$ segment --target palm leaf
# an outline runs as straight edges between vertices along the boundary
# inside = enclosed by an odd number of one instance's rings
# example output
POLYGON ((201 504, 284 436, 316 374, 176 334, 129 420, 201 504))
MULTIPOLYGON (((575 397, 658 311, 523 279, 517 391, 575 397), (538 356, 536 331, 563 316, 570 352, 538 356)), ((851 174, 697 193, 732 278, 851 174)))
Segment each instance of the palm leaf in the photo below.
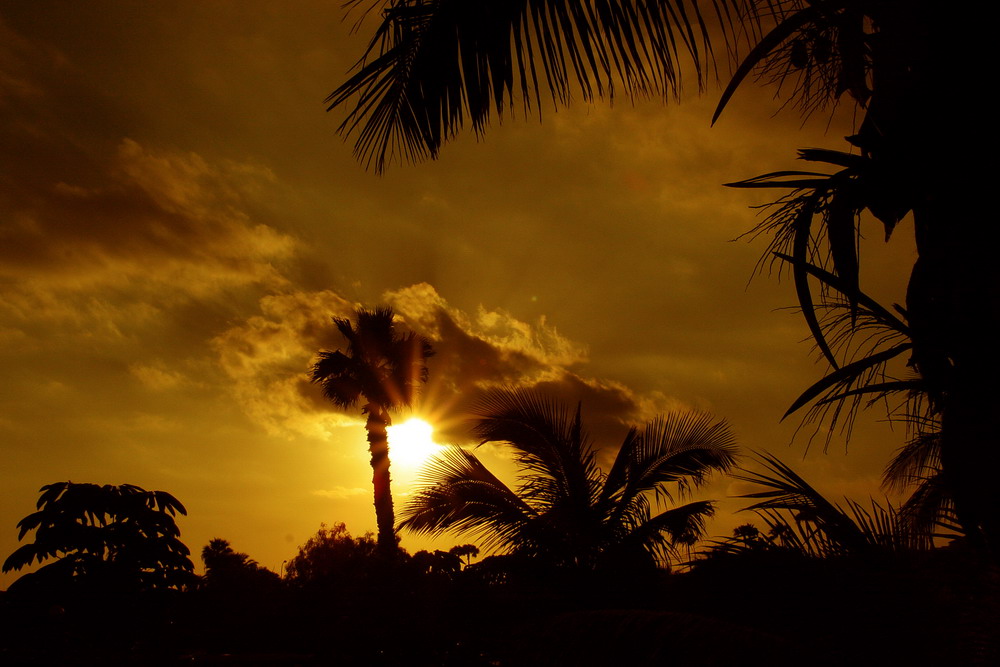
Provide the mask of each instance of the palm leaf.
POLYGON ((574 411, 552 399, 524 388, 508 389, 500 388, 485 392, 472 411, 479 417, 471 432, 483 442, 505 443, 513 449, 517 462, 522 469, 520 493, 532 501, 554 506, 570 501, 589 504, 597 497, 599 477, 595 454, 581 423, 580 406, 574 411))
MULTIPOLYGON (((737 479, 764 486, 765 490, 742 495, 742 498, 763 499, 747 507, 743 511, 767 511, 786 510, 793 514, 797 520, 808 523, 841 548, 852 550, 863 550, 870 543, 865 534, 837 505, 831 503, 788 466, 772 455, 765 452, 755 452, 757 461, 765 468, 765 472, 744 470, 731 476, 737 479)), ((808 534, 806 539, 818 539, 808 534)))
MULTIPOLYGON (((695 0, 510 0, 486 3, 461 0, 392 0, 371 3, 382 8, 382 20, 352 76, 328 97, 329 109, 349 105, 348 114, 338 130, 345 135, 355 135, 355 156, 380 173, 394 159, 416 160, 436 156, 441 145, 467 123, 480 132, 494 114, 500 120, 519 97, 525 112, 540 106, 543 90, 556 106, 567 105, 576 89, 586 101, 598 97, 613 99, 619 87, 628 97, 657 93, 676 96, 681 86, 681 56, 691 63, 699 85, 712 58, 706 23, 695 0)), ((717 12, 726 1, 715 1, 717 12)))
POLYGON ((804 26, 817 21, 820 16, 816 7, 808 7, 781 21, 754 46, 740 64, 723 93, 712 118, 712 125, 716 122, 736 90, 750 73, 764 61, 778 46, 787 40, 804 26))
POLYGON ((474 454, 457 447, 450 447, 433 459, 422 472, 420 482, 423 486, 406 505, 401 513, 402 520, 398 527, 419 533, 436 534, 448 531, 482 537, 485 548, 508 547, 518 542, 518 536, 535 511, 489 471, 474 454))
MULTIPOLYGON (((912 343, 906 342, 850 363, 830 373, 804 391, 793 403, 781 418, 785 418, 828 390, 837 386, 855 382, 863 372, 878 368, 887 362, 912 348, 912 343)), ((845 398, 852 394, 845 394, 845 398)))
POLYGON ((632 447, 619 449, 618 457, 626 457, 625 480, 619 501, 622 505, 628 505, 640 494, 651 491, 659 493, 670 499, 668 484, 676 484, 680 495, 685 495, 689 490, 703 484, 712 473, 728 471, 735 463, 736 448, 734 436, 724 420, 715 421, 708 413, 675 413, 659 417, 647 424, 632 447))

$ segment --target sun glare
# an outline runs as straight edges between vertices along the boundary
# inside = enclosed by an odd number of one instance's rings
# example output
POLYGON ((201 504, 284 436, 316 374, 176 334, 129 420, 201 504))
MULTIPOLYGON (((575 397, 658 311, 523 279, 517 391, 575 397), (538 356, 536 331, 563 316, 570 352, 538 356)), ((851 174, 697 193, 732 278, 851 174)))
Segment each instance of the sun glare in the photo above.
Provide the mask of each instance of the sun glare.
POLYGON ((424 420, 417 418, 412 418, 401 424, 387 428, 391 463, 405 466, 416 467, 421 465, 429 458, 441 450, 441 446, 434 442, 432 438, 433 430, 432 426, 424 420))

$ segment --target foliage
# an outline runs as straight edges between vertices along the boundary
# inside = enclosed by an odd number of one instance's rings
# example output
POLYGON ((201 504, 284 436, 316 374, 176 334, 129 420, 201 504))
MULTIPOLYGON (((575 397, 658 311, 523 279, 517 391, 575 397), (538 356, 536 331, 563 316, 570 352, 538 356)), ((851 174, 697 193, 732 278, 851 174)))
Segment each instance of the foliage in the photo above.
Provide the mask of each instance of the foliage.
POLYGON ((329 528, 323 523, 315 535, 299 548, 297 555, 289 561, 286 567, 286 577, 291 583, 301 585, 324 582, 352 581, 365 576, 378 553, 377 544, 370 533, 360 537, 352 537, 344 523, 338 523, 329 528))
POLYGON ((381 172, 388 160, 431 157, 467 123, 482 133, 494 112, 499 120, 520 95, 526 111, 539 107, 546 91, 555 105, 566 104, 577 90, 583 99, 678 93, 682 68, 688 65, 701 85, 724 44, 733 73, 721 96, 713 123, 747 79, 777 86, 780 97, 806 114, 844 102, 853 105, 859 121, 847 152, 806 148, 799 157, 827 167, 819 171, 781 170, 731 185, 788 189, 756 232, 772 237, 765 262, 774 257, 791 265, 798 304, 831 371, 796 400, 793 410, 812 405, 805 418, 843 419, 848 437, 856 411, 899 392, 917 395, 924 405, 905 413, 919 424, 935 422, 943 476, 922 491, 943 497, 968 537, 1000 555, 1000 494, 990 473, 1000 464, 1000 452, 990 414, 998 399, 994 329, 1000 293, 993 273, 985 187, 977 187, 954 166, 968 162, 973 141, 968 99, 955 100, 951 89, 941 86, 977 56, 974 38, 947 40, 974 28, 962 12, 945 12, 928 0, 713 0, 703 15, 697 2, 682 0, 589 0, 468 3, 456 0, 357 0, 349 4, 383 8, 376 33, 353 75, 330 96, 331 107, 349 107, 340 131, 355 138, 358 158, 381 172), (864 297, 860 282, 861 218, 871 215, 883 225, 886 241, 906 216, 912 216, 917 253, 900 318, 864 297), (886 377, 886 365, 906 362, 916 377, 886 377), (852 351, 840 358, 831 339, 840 337, 852 351), (842 304, 846 315, 824 320, 821 313, 842 304), (890 337, 872 339, 872 322, 890 337), (818 303, 809 283, 821 285, 818 303))
POLYGON ((876 553, 898 553, 929 549, 932 545, 932 535, 915 529, 905 519, 905 514, 888 503, 884 506, 872 500, 868 508, 852 500, 846 500, 846 509, 828 500, 788 466, 772 455, 761 452, 756 458, 763 471, 743 470, 732 475, 736 479, 763 486, 763 490, 746 494, 740 497, 759 500, 742 510, 756 513, 768 528, 764 534, 751 524, 738 527, 732 537, 711 547, 708 553, 716 555, 781 550, 817 557, 848 556, 867 556, 876 553))
POLYGON ((580 405, 574 410, 529 390, 491 390, 480 403, 474 433, 479 439, 509 447, 520 470, 519 485, 513 491, 490 472, 473 453, 454 446, 432 462, 424 472, 425 485, 405 508, 401 527, 420 533, 438 534, 448 531, 477 535, 486 547, 533 559, 537 564, 588 571, 625 563, 652 565, 656 560, 666 562, 678 545, 693 543, 703 531, 705 518, 713 513, 713 503, 700 500, 654 513, 654 507, 683 498, 715 472, 728 470, 734 464, 735 444, 727 425, 702 414, 675 414, 657 418, 641 429, 631 428, 620 448, 607 475, 596 465, 596 452, 582 425, 580 405))
MULTIPOLYGON (((612 98, 619 84, 629 97, 658 91, 676 95, 681 85, 680 52, 690 56, 698 82, 713 54, 699 3, 693 0, 566 2, 537 1, 468 3, 463 0, 352 0, 347 6, 368 5, 381 8, 381 22, 354 74, 327 98, 331 109, 356 100, 339 131, 357 135, 355 153, 362 162, 380 172, 392 156, 413 160, 431 156, 468 121, 478 133, 484 129, 494 108, 499 119, 519 95, 527 114, 534 106, 540 113, 544 86, 555 104, 568 104, 575 82, 585 100, 601 97, 612 98)), ((727 2, 716 2, 716 11, 726 10, 727 2)))
POLYGON ((184 587, 193 581, 193 565, 188 556, 189 550, 179 539, 180 532, 174 520, 177 513, 186 514, 186 510, 178 500, 165 491, 147 491, 137 486, 127 484, 119 486, 84 483, 60 482, 42 486, 36 511, 17 523, 20 541, 31 531, 35 531, 34 541, 20 547, 4 561, 3 571, 18 570, 33 563, 56 559, 28 576, 64 585, 79 583, 108 590, 135 591, 184 587))
POLYGON ((333 318, 334 324, 347 343, 346 351, 322 351, 311 371, 311 380, 321 385, 324 395, 337 406, 349 408, 363 401, 362 414, 367 414, 366 428, 373 471, 373 482, 379 546, 387 556, 396 552, 395 522, 390 483, 387 427, 392 423, 388 411, 411 405, 418 383, 426 382, 428 372, 425 361, 434 354, 430 342, 413 332, 398 335, 391 307, 380 307, 372 310, 358 309, 355 314, 356 326, 345 318, 333 318))
POLYGON ((205 585, 211 589, 226 589, 230 590, 254 588, 276 584, 279 580, 278 575, 260 565, 246 554, 234 551, 227 539, 214 538, 202 550, 201 556, 205 566, 205 585))
POLYGON ((336 328, 347 343, 346 353, 339 351, 322 351, 312 370, 313 381, 321 385, 325 396, 338 407, 350 408, 363 402, 363 414, 411 405, 417 384, 427 380, 426 360, 434 353, 428 341, 411 331, 401 335, 397 331, 392 308, 378 307, 371 310, 358 309, 355 314, 356 325, 346 318, 332 318, 336 328))
POLYGON ((441 574, 453 576, 462 571, 463 565, 468 566, 471 558, 479 554, 479 550, 475 545, 466 544, 453 547, 447 551, 439 550, 430 551, 422 550, 415 553, 411 559, 412 564, 423 574, 441 574), (468 558, 469 562, 463 562, 463 557, 468 558))

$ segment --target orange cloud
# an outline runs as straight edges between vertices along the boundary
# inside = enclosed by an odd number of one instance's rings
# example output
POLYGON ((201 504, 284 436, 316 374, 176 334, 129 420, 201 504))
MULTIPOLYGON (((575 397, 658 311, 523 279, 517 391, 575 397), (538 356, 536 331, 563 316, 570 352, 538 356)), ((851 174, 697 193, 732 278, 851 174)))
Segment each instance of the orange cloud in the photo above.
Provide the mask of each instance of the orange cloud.
POLYGON ((140 322, 158 317, 164 307, 194 299, 213 299, 245 287, 274 290, 288 285, 279 268, 295 254, 295 239, 251 218, 245 211, 273 178, 265 168, 232 162, 212 166, 196 154, 149 150, 126 138, 112 155, 103 156, 96 173, 82 174, 95 165, 78 163, 82 184, 24 178, 4 202, 9 215, 0 225, 0 278, 10 285, 0 297, 0 308, 16 319, 45 319, 114 326, 122 322, 140 322))
MULTIPOLYGON (((575 369, 586 364, 586 350, 582 345, 563 337, 543 319, 530 325, 501 310, 490 310, 481 306, 471 315, 453 307, 429 284, 423 283, 385 293, 385 301, 393 306, 404 325, 431 340, 436 353, 429 361, 430 379, 415 409, 433 420, 441 441, 466 441, 469 405, 482 389, 499 386, 532 386, 570 404, 581 400, 594 436, 619 438, 626 423, 641 421, 678 404, 661 395, 639 397, 623 384, 582 376, 575 369)), ((213 339, 219 365, 231 381, 232 393, 248 415, 272 434, 328 438, 339 428, 361 424, 359 411, 337 412, 322 396, 317 386, 308 383, 308 369, 320 349, 337 349, 342 343, 329 318, 351 317, 356 306, 333 291, 299 292, 261 298, 260 312, 213 339)))

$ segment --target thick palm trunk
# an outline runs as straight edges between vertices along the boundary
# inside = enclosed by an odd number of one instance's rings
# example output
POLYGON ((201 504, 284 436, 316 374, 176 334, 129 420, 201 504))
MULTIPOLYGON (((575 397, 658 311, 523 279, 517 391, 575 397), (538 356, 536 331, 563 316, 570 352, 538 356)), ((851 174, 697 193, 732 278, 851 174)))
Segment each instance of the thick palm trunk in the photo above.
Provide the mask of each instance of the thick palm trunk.
POLYGON ((868 115, 880 133, 888 156, 912 189, 917 258, 907 291, 907 309, 914 345, 912 363, 925 382, 932 407, 941 419, 942 467, 963 528, 995 559, 1000 558, 1000 488, 995 479, 1000 466, 1000 445, 995 416, 1000 400, 996 343, 1000 300, 995 265, 996 240, 994 205, 986 202, 992 186, 975 177, 976 169, 970 162, 980 126, 968 118, 969 105, 960 90, 948 95, 939 89, 974 58, 969 45, 979 41, 965 34, 965 46, 956 42, 963 14, 942 12, 936 2, 895 2, 879 21, 881 45, 875 51, 875 96, 868 115))
POLYGON ((388 556, 395 555, 398 550, 394 528, 394 512, 390 481, 390 463, 388 452, 387 427, 391 422, 387 413, 376 405, 367 407, 368 415, 366 427, 373 472, 374 504, 377 523, 377 541, 380 552, 388 556))

